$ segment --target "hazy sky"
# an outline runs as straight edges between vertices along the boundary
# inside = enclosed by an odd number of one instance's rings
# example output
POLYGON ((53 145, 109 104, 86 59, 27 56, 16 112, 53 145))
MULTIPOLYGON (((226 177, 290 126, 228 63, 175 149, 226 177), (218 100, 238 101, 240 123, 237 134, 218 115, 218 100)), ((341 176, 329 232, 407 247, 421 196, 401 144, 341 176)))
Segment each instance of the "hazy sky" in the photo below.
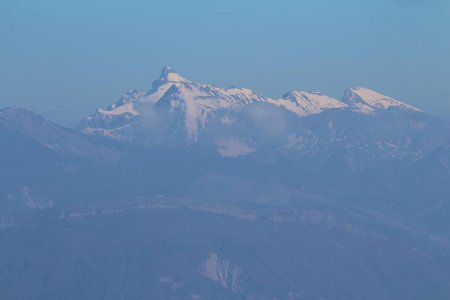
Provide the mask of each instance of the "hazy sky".
POLYGON ((213 1, 115 1, 109 0, 45 1, 0 0, 0 107, 19 105, 32 109, 57 122, 73 127, 84 115, 111 103, 131 88, 149 88, 163 66, 169 65, 191 80, 225 86, 233 85, 251 88, 264 95, 275 97, 293 89, 316 90, 341 99, 345 88, 352 86, 366 86, 414 105, 434 114, 450 117, 450 0, 375 0, 245 1, 241 0, 213 1))

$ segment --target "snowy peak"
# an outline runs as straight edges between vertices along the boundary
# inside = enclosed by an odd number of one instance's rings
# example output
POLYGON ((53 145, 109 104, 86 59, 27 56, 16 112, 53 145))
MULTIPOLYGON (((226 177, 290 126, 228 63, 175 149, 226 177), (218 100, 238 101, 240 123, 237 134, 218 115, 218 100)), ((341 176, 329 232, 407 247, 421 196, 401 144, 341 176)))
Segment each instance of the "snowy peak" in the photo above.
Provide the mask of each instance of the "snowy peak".
POLYGON ((346 103, 349 106, 354 110, 363 113, 373 113, 377 111, 384 110, 394 107, 409 111, 419 112, 420 110, 412 106, 374 91, 367 88, 359 87, 354 87, 346 90, 342 102, 346 103))
POLYGON ((185 82, 191 82, 181 76, 174 70, 167 66, 162 69, 160 77, 160 80, 166 82, 175 82, 180 83, 185 82))
POLYGON ((192 82, 186 79, 180 75, 174 70, 166 66, 162 70, 159 78, 152 83, 152 87, 144 96, 141 100, 145 102, 151 103, 153 104, 157 102, 173 85, 178 86, 185 84, 192 84, 192 82))
POLYGON ((159 79, 153 82, 152 86, 152 90, 156 89, 160 86, 169 83, 191 83, 191 82, 180 75, 174 70, 167 66, 162 69, 159 79))
POLYGON ((276 100, 276 102, 300 116, 305 116, 322 112, 329 109, 339 109, 346 108, 347 105, 331 97, 322 94, 317 92, 292 91, 283 95, 282 99, 276 100))

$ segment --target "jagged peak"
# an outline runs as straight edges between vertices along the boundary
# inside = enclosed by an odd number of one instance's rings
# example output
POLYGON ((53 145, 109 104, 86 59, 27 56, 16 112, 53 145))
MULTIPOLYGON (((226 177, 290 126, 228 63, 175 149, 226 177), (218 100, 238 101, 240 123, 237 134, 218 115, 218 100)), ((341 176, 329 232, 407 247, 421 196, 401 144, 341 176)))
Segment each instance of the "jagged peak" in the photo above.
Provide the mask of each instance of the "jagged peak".
POLYGON ((127 92, 121 97, 116 101, 116 103, 110 106, 110 109, 115 109, 113 108, 118 107, 143 98, 145 95, 146 94, 142 91, 138 89, 132 89, 127 92))
POLYGON ((153 84, 153 87, 155 87, 155 82, 157 86, 158 86, 165 83, 188 83, 192 82, 188 80, 180 75, 174 70, 167 66, 162 69, 160 76, 160 78, 156 80, 153 84))

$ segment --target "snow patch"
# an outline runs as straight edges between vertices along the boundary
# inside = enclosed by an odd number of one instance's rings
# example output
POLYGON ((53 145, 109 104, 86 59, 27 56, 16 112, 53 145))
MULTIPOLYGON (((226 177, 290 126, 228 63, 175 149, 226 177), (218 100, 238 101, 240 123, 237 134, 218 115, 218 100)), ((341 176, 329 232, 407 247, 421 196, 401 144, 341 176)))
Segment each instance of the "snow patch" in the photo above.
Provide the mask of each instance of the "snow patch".
POLYGON ((53 206, 53 202, 51 200, 47 201, 44 201, 35 196, 31 191, 31 188, 27 186, 23 186, 21 189, 21 195, 25 205, 29 208, 33 210, 36 210, 49 208, 53 206))
POLYGON ((227 139, 221 140, 218 143, 219 148, 218 151, 223 157, 236 157, 249 154, 256 151, 257 149, 250 146, 246 144, 243 140, 236 138, 231 138, 227 139))
POLYGON ((216 253, 212 253, 202 264, 201 270, 200 274, 220 284, 224 287, 230 289, 233 293, 238 294, 242 293, 246 286, 246 277, 242 268, 236 265, 233 265, 230 261, 222 259, 216 253))
POLYGON ((136 116, 140 115, 139 111, 135 110, 133 103, 130 102, 121 106, 116 107, 110 110, 98 109, 98 113, 109 116, 116 116, 128 113, 133 115, 136 116))

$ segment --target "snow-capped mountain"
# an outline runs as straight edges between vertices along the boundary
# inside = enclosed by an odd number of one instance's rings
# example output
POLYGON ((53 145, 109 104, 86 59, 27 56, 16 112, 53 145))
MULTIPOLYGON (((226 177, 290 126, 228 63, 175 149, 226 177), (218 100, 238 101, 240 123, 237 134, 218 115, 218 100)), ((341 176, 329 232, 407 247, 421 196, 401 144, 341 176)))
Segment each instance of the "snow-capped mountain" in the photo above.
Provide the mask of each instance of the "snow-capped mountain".
MULTIPOLYGON (((166 66, 149 91, 131 90, 107 108, 98 110, 82 120, 80 128, 83 132, 150 146, 155 145, 175 145, 179 146, 194 145, 225 156, 238 156, 261 151, 296 151, 301 154, 324 151, 337 143, 343 147, 358 148, 372 147, 377 155, 395 156, 399 153, 405 153, 402 149, 413 149, 409 144, 414 144, 418 131, 420 136, 431 127, 423 120, 427 115, 414 107, 366 88, 349 88, 341 101, 318 92, 292 91, 279 98, 264 97, 247 88, 223 88, 205 84, 196 83, 183 77, 166 66), (397 120, 405 120, 396 128, 392 128, 388 123, 397 120), (391 138, 386 137, 384 125, 388 124, 391 138), (357 120, 357 124, 348 120, 357 120), (400 115, 394 116, 396 110, 400 115), (361 133, 363 127, 367 132, 361 133)), ((414 149, 414 154, 420 153, 421 149, 414 149)))
POLYGON ((422 111, 412 106, 390 97, 386 96, 374 91, 367 88, 359 87, 354 87, 346 90, 342 102, 346 103, 350 108, 356 111, 364 113, 373 113, 379 110, 385 110, 391 108, 399 108, 407 111, 418 112, 422 111))
MULTIPOLYGON (((105 109, 98 109, 95 113, 88 116, 81 122, 81 128, 84 132, 97 134, 127 140, 121 132, 128 131, 126 127, 135 127, 138 117, 149 110, 153 110, 154 106, 165 107, 170 113, 181 112, 180 118, 184 119, 184 128, 178 128, 186 132, 188 141, 198 141, 198 131, 205 128, 206 123, 214 119, 215 112, 222 110, 235 110, 254 103, 265 103, 291 111, 299 116, 306 116, 322 112, 326 110, 347 108, 347 105, 331 97, 314 92, 295 91, 285 94, 281 99, 273 99, 259 95, 249 89, 243 88, 223 88, 205 84, 199 84, 186 79, 168 67, 164 67, 159 78, 154 81, 150 90, 146 93, 136 90, 132 90, 123 96, 114 104, 105 109)), ((226 124, 230 119, 225 116, 222 120, 226 124)))
POLYGON ((204 84, 195 83, 184 78, 166 66, 162 71, 159 79, 153 82, 151 90, 145 93, 134 90, 130 91, 113 105, 105 109, 98 109, 95 113, 88 116, 80 123, 82 131, 124 140, 133 141, 130 131, 134 131, 143 126, 160 124, 160 118, 154 115, 157 109, 160 116, 165 111, 171 115, 176 115, 182 126, 173 130, 185 132, 187 142, 193 142, 198 141, 198 132, 205 128, 207 122, 214 118, 214 113, 219 110, 228 109, 234 109, 244 105, 256 102, 267 102, 267 99, 248 89, 240 88, 232 88, 226 89, 204 84))

